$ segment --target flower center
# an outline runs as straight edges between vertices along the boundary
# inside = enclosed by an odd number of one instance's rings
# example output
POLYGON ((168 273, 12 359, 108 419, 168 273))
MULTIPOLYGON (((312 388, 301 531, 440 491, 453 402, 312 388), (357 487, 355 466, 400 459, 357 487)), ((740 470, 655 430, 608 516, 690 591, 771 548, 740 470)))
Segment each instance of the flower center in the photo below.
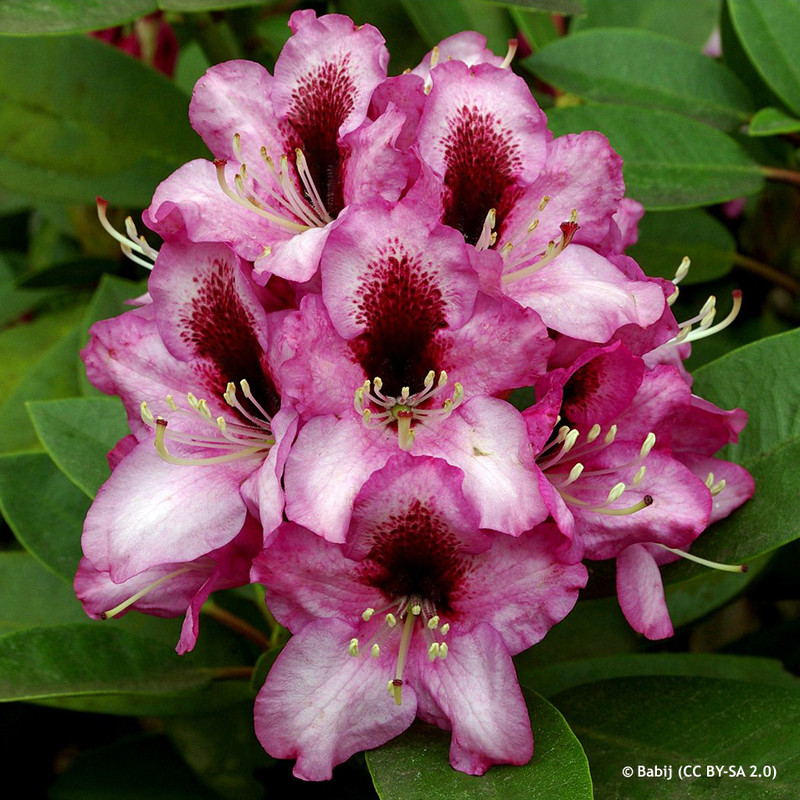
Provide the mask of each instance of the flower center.
POLYGON ((383 382, 379 376, 372 381, 368 380, 356 390, 354 404, 356 410, 362 418, 363 424, 370 428, 385 428, 393 424, 397 425, 398 443, 401 449, 407 451, 414 445, 415 433, 411 423, 425 424, 433 420, 445 420, 462 402, 464 394, 462 384, 455 382, 452 395, 444 400, 441 407, 437 408, 424 407, 438 394, 442 391, 448 380, 446 371, 440 372, 439 379, 435 383, 435 372, 430 370, 423 383, 423 390, 412 395, 409 387, 403 387, 398 396, 387 396, 382 392, 383 382))
POLYGON ((209 433, 189 433, 168 428, 168 420, 160 416, 155 417, 144 400, 141 404, 141 415, 143 422, 155 431, 155 447, 163 460, 178 465, 206 465, 224 463, 250 457, 263 458, 275 442, 271 429, 271 418, 253 395, 247 380, 241 380, 240 385, 243 396, 252 406, 256 413, 249 411, 238 397, 235 384, 229 383, 223 396, 228 405, 238 412, 239 418, 230 422, 220 415, 214 418, 204 398, 199 400, 190 392, 186 397, 189 409, 180 408, 171 396, 165 397, 168 408, 177 414, 187 415, 201 419, 209 433), (181 457, 171 454, 167 447, 167 440, 217 453, 194 457, 181 457))

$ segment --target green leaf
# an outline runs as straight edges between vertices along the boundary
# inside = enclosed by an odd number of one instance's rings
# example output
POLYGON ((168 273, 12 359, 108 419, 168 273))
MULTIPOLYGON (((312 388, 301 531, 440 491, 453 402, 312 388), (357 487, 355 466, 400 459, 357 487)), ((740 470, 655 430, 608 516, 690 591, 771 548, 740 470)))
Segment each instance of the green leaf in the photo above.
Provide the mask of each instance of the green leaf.
POLYGON ((712 281, 722 277, 731 271, 736 253, 736 242, 726 227, 717 220, 698 208, 678 211, 651 213, 645 215, 639 226, 639 238, 636 244, 628 248, 626 252, 637 261, 648 275, 672 279, 684 256, 690 257, 692 265, 682 285, 712 281))
POLYGON ((59 471, 46 453, 24 453, 0 456, 0 509, 18 540, 33 555, 50 570, 71 584, 81 556, 80 541, 83 522, 91 501, 59 471))
POLYGON ((23 551, 0 552, 0 584, 3 588, 0 594, 0 634, 16 629, 48 624, 88 622, 87 617, 75 595, 71 586, 45 569, 29 554, 23 551))
POLYGON ((768 85, 792 111, 800 114, 800 64, 797 57, 797 43, 800 39, 800 2, 796 0, 781 0, 777 2, 764 2, 760 0, 736 0, 728 4, 732 24, 752 64, 768 85))
POLYGON ((182 163, 207 153, 187 121, 188 98, 165 77, 111 46, 87 36, 45 38, 0 38, 0 185, 30 197, 92 202, 99 193, 115 205, 146 206, 156 185, 182 163))
POLYGON ((794 368, 800 361, 800 329, 749 344, 696 370, 693 391, 725 408, 740 407, 750 412, 750 418, 738 444, 729 446, 728 456, 740 464, 771 453, 781 446, 800 440, 800 417, 797 413, 797 399, 800 395, 800 371, 794 368))
POLYGON ((219 800, 219 795, 210 790, 184 762, 166 737, 149 735, 79 753, 48 790, 48 800, 141 800, 145 798, 162 798, 166 800, 219 800))
POLYGON ((621 27, 647 30, 676 38, 699 50, 706 44, 719 17, 721 0, 650 0, 635 2, 628 0, 585 0, 587 14, 573 21, 570 30, 574 31, 595 28, 621 27))
POLYGON ((60 400, 32 402, 28 404, 28 410, 39 438, 49 455, 62 472, 90 498, 94 497, 98 489, 111 473, 105 455, 121 438, 129 433, 125 411, 118 398, 71 398, 60 400))
MULTIPOLYGON (((693 544, 691 552, 706 558, 727 563, 746 562, 800 537, 800 475, 796 467, 800 454, 800 419, 796 412, 796 399, 800 393, 800 376, 796 370, 787 367, 800 361, 800 331, 796 330, 752 343, 696 370, 693 391, 725 408, 740 407, 750 412, 750 419, 737 444, 729 445, 722 454, 749 469, 756 483, 755 496, 729 517, 717 523, 693 544)), ((665 568, 665 580, 674 580, 696 573, 697 569, 684 563, 665 568)))
POLYGON ((704 797, 720 800, 783 800, 794 795, 800 780, 800 761, 797 757, 796 735, 800 721, 800 696, 796 690, 736 681, 673 677, 647 677, 610 680, 586 685, 555 696, 554 700, 587 751, 598 798, 681 800, 704 797), (706 777, 706 768, 715 766, 740 765, 745 768, 745 777, 706 777), (649 767, 673 767, 672 779, 636 777, 638 766, 649 767), (760 772, 766 764, 776 769, 777 778, 750 778, 751 764, 760 772), (680 765, 699 765, 699 777, 678 778, 677 770, 680 765), (624 777, 623 767, 633 767, 635 777, 624 777))
POLYGON ((75 308, 63 312, 45 315, 31 323, 18 325, 0 334, 0 347, 4 354, 6 373, 0 382, 11 381, 3 387, 3 400, 0 404, 0 452, 38 449, 40 445, 27 413, 24 403, 30 399, 45 399, 75 395, 78 391, 78 377, 75 366, 78 346, 77 333, 73 325, 82 308, 75 308))
POLYGON ((575 16, 585 14, 586 10, 584 0, 492 0, 499 5, 508 6, 512 8, 517 7, 521 7, 527 10, 535 11, 541 13, 562 15, 563 16, 575 16))
POLYGON ((167 692, 184 692, 208 685, 211 676, 208 670, 192 668, 167 646, 107 625, 65 625, 31 628, 6 634, 0 638, 0 701, 27 700, 52 697, 102 694, 149 694, 167 692))
POLYGON ((403 6, 418 32, 430 48, 439 43, 442 39, 465 30, 476 30, 485 35, 489 49, 500 54, 507 52, 508 40, 515 36, 514 27, 506 10, 498 6, 492 6, 478 0, 452 0, 433 2, 429 0, 401 0, 403 6))
POLYGON ((748 135, 756 137, 788 134, 800 131, 800 119, 788 115, 779 109, 772 107, 768 107, 759 110, 750 121, 747 131, 748 135))
POLYGON ((640 676, 676 676, 722 678, 800 689, 800 680, 785 671, 780 660, 766 658, 702 653, 663 653, 643 654, 639 653, 582 659, 542 665, 536 669, 518 670, 520 681, 548 697, 578 686, 612 678, 640 676))
POLYGON ((727 130, 735 130, 752 115, 753 103, 747 89, 732 72, 707 57, 668 37, 633 29, 600 29, 592 30, 561 38, 524 60, 523 65, 545 81, 581 97, 600 102, 618 103, 673 111, 727 130))
POLYGON ((760 167, 729 137, 719 130, 671 112, 611 104, 552 109, 548 114, 550 126, 557 135, 597 129, 605 134, 624 161, 624 174, 630 196, 640 201, 649 209, 665 210, 711 204, 757 193, 762 187, 764 181, 760 167))
MULTIPOLYGON (((534 51, 542 48, 559 38, 559 33, 552 16, 517 8, 509 9, 512 18, 528 44, 534 51)), ((524 66, 524 61, 520 63, 524 66)))
POLYGON ((257 5, 279 5, 282 0, 158 0, 158 4, 159 8, 166 11, 185 12, 199 12, 221 10, 257 5))
POLYGON ((469 776, 455 770, 449 765, 448 754, 451 734, 429 725, 415 724, 404 734, 381 747, 365 754, 380 800, 417 800, 421 798, 524 798, 528 800, 579 800, 592 798, 592 784, 582 747, 556 709, 540 696, 526 692, 535 743, 533 760, 524 766, 494 766, 482 777, 469 776))
POLYGON ((157 10, 158 6, 156 0, 82 0, 78 3, 71 0, 7 0, 0 4, 0 34, 23 35, 77 33, 121 25, 157 10))

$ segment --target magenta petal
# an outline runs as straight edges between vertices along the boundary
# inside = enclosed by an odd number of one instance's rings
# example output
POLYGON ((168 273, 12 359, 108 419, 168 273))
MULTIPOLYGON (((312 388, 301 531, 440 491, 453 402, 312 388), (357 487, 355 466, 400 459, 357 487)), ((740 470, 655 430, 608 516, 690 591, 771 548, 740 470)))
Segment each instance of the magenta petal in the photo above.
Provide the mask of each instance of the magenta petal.
POLYGON ((616 559, 617 569, 616 581, 619 604, 629 624, 636 630, 652 640, 667 638, 673 635, 673 629, 665 599, 663 585, 658 565, 646 546, 639 544, 634 544, 623 550, 616 559))
POLYGON ((526 764, 533 754, 533 740, 527 708, 519 686, 512 661, 500 635, 489 624, 480 624, 466 635, 448 637, 449 651, 447 658, 430 664, 424 657, 415 659, 408 665, 415 673, 412 685, 417 687, 420 717, 441 725, 446 718, 452 731, 450 761, 453 767, 468 774, 481 775, 493 764, 526 764))
POLYGON ((348 645, 357 629, 337 619, 323 619, 308 625, 291 639, 275 662, 255 702, 255 729, 260 742, 269 754, 277 758, 297 758, 294 776, 307 780, 328 780, 331 776, 332 768, 357 752, 373 748, 385 743, 409 727, 416 714, 416 698, 413 689, 405 687, 401 706, 387 692, 384 670, 374 658, 349 656, 348 645))
POLYGON ((698 478, 704 481, 711 475, 715 484, 724 479, 726 488, 712 497, 712 511, 709 520, 710 524, 726 517, 752 497, 755 491, 755 483, 749 472, 743 467, 737 464, 719 459, 687 452, 675 454, 675 457, 691 470, 698 478))

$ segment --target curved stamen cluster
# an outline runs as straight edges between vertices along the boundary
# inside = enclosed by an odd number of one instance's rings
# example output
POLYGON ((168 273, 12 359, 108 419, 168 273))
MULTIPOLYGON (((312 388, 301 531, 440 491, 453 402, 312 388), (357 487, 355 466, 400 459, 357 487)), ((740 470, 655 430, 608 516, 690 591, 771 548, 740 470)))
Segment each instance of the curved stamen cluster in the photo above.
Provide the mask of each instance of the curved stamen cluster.
POLYGON ((225 174, 227 160, 219 159, 214 162, 220 187, 225 194, 240 205, 292 233, 298 233, 314 227, 323 227, 333 220, 322 200, 309 169, 306 157, 300 148, 295 150, 294 175, 290 169, 289 157, 285 153, 279 157, 277 165, 265 147, 260 147, 260 157, 272 181, 271 185, 258 180, 247 168, 247 164, 241 161, 241 136, 235 133, 232 148, 241 162, 231 184, 225 174))
POLYGON ((383 382, 379 376, 372 381, 368 379, 355 392, 354 406, 367 427, 383 428, 396 422, 399 446, 403 450, 410 450, 414 443, 415 433, 412 427, 413 422, 423 424, 432 419, 444 419, 461 404, 464 394, 462 385, 456 381, 453 387, 453 394, 445 400, 440 408, 421 408, 422 404, 426 403, 442 391, 448 380, 446 372, 441 371, 437 382, 435 378, 435 373, 432 369, 425 377, 423 390, 411 395, 409 387, 403 387, 399 396, 387 396, 382 392, 383 382), (368 403, 381 410, 377 411, 368 407, 368 403))
POLYGON ((149 270, 153 267, 159 251, 149 245, 143 236, 139 234, 133 221, 129 215, 125 220, 126 236, 118 232, 110 223, 107 217, 108 202, 98 197, 96 201, 98 217, 103 228, 118 242, 123 253, 132 261, 149 270))
POLYGON ((262 457, 271 448, 275 441, 272 435, 270 417, 254 397, 246 380, 241 380, 240 385, 244 397, 263 416, 259 417, 247 410, 238 398, 235 384, 229 382, 223 396, 227 403, 251 424, 226 420, 222 415, 214 418, 205 400, 196 398, 191 392, 186 397, 190 410, 180 408, 171 396, 166 396, 166 403, 172 411, 191 415, 202 420, 212 432, 207 436, 168 429, 168 421, 162 417, 155 417, 144 400, 141 404, 141 416, 144 423, 155 430, 155 446, 162 459, 170 463, 181 465, 206 465, 224 463, 252 456, 262 457), (185 445, 207 449, 228 451, 223 454, 189 458, 174 456, 167 450, 166 439, 185 445))
POLYGON ((708 298, 697 315, 681 323, 679 333, 666 344, 676 345, 699 340, 715 334, 728 327, 738 316, 742 303, 742 292, 735 289, 732 293, 732 308, 728 315, 720 322, 713 324, 716 314, 716 299, 713 295, 708 298))
MULTIPOLYGON (((110 619, 125 611, 143 597, 160 586, 172 579, 188 572, 192 571, 195 567, 184 566, 164 575, 148 584, 125 600, 109 610, 102 612, 100 616, 104 620, 110 619)), ((202 567, 198 567, 197 570, 202 570, 202 567)))
POLYGON ((539 466, 566 503, 586 510, 609 515, 628 515, 644 509, 653 503, 653 497, 648 494, 631 506, 620 508, 610 508, 611 504, 617 501, 629 487, 627 483, 619 481, 612 486, 604 500, 598 503, 586 501, 576 497, 574 493, 565 491, 570 486, 576 483, 581 477, 618 474, 623 470, 637 469, 630 484, 635 487, 640 485, 646 473, 647 468, 644 462, 655 444, 656 438, 652 432, 648 433, 641 446, 638 457, 628 462, 607 468, 586 469, 583 462, 615 441, 617 434, 617 426, 612 424, 601 439, 602 427, 595 423, 585 436, 583 442, 578 443, 581 435, 579 429, 561 426, 555 437, 549 441, 537 459, 539 466), (559 469, 571 463, 569 470, 559 469))
POLYGON ((357 636, 351 639, 348 646, 349 655, 356 657, 368 649, 372 657, 379 658, 381 654, 381 646, 395 631, 398 625, 402 624, 394 677, 388 680, 387 690, 399 706, 402 701, 403 674, 414 633, 417 629, 421 630, 426 642, 429 661, 434 662, 437 658, 444 659, 448 656, 448 647, 445 638, 450 628, 450 623, 443 623, 433 603, 417 596, 405 597, 379 610, 370 607, 364 610, 361 616, 364 622, 369 622, 375 614, 385 614, 384 622, 370 638, 360 645, 357 636))

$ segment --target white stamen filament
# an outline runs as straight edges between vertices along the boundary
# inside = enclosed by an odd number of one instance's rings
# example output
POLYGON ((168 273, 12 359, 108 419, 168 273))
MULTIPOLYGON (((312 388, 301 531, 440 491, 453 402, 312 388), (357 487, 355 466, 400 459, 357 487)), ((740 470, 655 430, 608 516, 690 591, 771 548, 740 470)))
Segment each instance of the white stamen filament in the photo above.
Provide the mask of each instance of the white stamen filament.
POLYGON ((401 449, 406 451, 411 449, 415 440, 414 423, 424 424, 433 419, 444 419, 461 404, 464 394, 462 385, 457 382, 453 385, 453 395, 445 399, 440 408, 419 408, 420 405, 429 401, 442 391, 448 380, 446 372, 442 370, 434 387, 436 373, 432 370, 427 373, 423 383, 423 390, 412 395, 409 387, 402 387, 399 396, 387 396, 382 392, 383 382, 379 376, 372 381, 368 379, 354 393, 354 406, 364 425, 370 428, 385 428, 393 423, 397 425, 398 443, 401 449), (378 410, 366 407, 368 403, 377 406, 378 410))
MULTIPOLYGON (((577 211, 573 209, 567 222, 561 224, 561 237, 557 240, 551 240, 547 245, 544 253, 524 258, 516 264, 512 264, 512 269, 504 273, 501 281, 505 284, 512 283, 530 276, 551 262, 562 253, 571 242, 578 229, 577 218, 577 211)), ((501 253, 505 259, 514 245, 508 241, 501 249, 501 253)), ((529 231, 534 230, 536 221, 529 226, 529 231)))
POLYGON ((167 581, 177 576, 185 573, 191 571, 191 567, 185 566, 165 575, 149 584, 115 607, 101 614, 102 619, 110 619, 114 617, 131 606, 144 596, 167 581))
POLYGON ((745 573, 749 570, 746 564, 732 565, 708 560, 679 549, 669 547, 661 543, 655 543, 664 549, 683 558, 716 570, 734 573, 745 573))
POLYGON ((149 245, 143 236, 139 235, 131 217, 126 217, 125 224, 127 237, 119 233, 110 223, 107 217, 108 202, 98 197, 96 202, 98 218, 103 228, 118 242, 123 253, 132 261, 151 271, 159 252, 149 245), (142 254, 146 259, 138 257, 142 254))
POLYGON ((518 41, 515 39, 510 39, 508 42, 508 47, 506 55, 504 59, 499 66, 502 68, 508 68, 510 65, 515 55, 518 48, 518 41))

